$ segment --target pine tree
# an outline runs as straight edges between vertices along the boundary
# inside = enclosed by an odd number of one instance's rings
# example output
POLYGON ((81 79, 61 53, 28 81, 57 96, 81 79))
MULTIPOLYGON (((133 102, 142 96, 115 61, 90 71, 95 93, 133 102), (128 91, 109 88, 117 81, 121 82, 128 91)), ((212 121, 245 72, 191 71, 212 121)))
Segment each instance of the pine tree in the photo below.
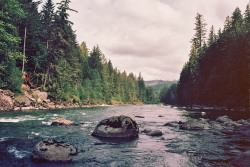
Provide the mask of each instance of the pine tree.
POLYGON ((21 90, 22 79, 21 77, 22 75, 20 69, 16 67, 16 61, 21 59, 23 57, 20 51, 19 50, 19 44, 21 39, 18 37, 18 33, 17 29, 18 23, 20 23, 21 19, 25 18, 24 12, 20 6, 19 2, 15 0, 3 0, 5 1, 0 1, 0 33, 1 31, 0 40, 0 88, 7 89, 11 89, 9 90, 20 92, 21 90))
POLYGON ((146 89, 143 77, 141 76, 141 72, 138 77, 138 98, 141 102, 145 102, 146 98, 145 100, 146 89))
POLYGON ((96 69, 101 75, 103 69, 102 60, 102 53, 98 46, 96 48, 95 46, 90 54, 90 56, 88 60, 89 61, 89 65, 92 69, 96 69))
POLYGON ((245 28, 244 29, 245 33, 248 33, 250 29, 250 9, 249 4, 248 4, 245 11, 244 16, 244 26, 245 28))
POLYGON ((202 15, 198 13, 197 12, 197 16, 195 18, 196 22, 195 23, 195 28, 194 30, 196 31, 194 36, 192 40, 192 44, 193 43, 195 48, 200 52, 202 48, 202 44, 205 43, 206 33, 206 24, 204 20, 202 15))
POLYGON ((46 46, 43 42, 42 38, 43 36, 41 33, 43 29, 43 27, 40 20, 40 15, 38 11, 38 8, 39 2, 33 2, 29 0, 19 0, 25 13, 26 17, 19 26, 19 30, 20 34, 23 38, 22 45, 21 43, 22 52, 23 52, 25 56, 27 61, 24 67, 24 61, 22 64, 22 70, 25 70, 26 72, 33 73, 35 75, 39 73, 44 73, 45 69, 44 63, 45 65, 46 63, 47 55, 46 46))
POLYGON ((237 7, 233 13, 232 18, 232 28, 234 36, 238 36, 238 35, 242 34, 242 33, 243 17, 239 8, 237 7))
POLYGON ((210 30, 209 36, 208 39, 208 46, 211 46, 216 40, 216 34, 214 32, 214 27, 212 26, 210 30))

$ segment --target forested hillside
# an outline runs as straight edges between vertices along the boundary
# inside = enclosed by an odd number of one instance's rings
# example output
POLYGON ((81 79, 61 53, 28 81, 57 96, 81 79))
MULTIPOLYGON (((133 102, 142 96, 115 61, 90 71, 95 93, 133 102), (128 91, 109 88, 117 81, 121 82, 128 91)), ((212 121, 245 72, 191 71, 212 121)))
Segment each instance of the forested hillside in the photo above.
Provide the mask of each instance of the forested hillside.
POLYGON ((211 106, 217 106, 231 108, 248 108, 249 102, 249 81, 250 47, 250 18, 249 5, 248 5, 243 15, 239 8, 236 8, 231 17, 226 17, 224 28, 216 33, 212 25, 210 29, 208 39, 206 39, 206 24, 202 15, 198 13, 195 19, 195 34, 191 41, 191 48, 189 60, 184 66, 181 72, 178 84, 165 91, 163 99, 165 103, 187 105, 197 104, 211 106), (174 100, 169 98, 171 93, 173 94, 174 100))
POLYGON ((52 0, 47 0, 42 6, 41 12, 38 11, 39 2, 35 2, 31 0, 0 0, 0 40, 0 89, 8 89, 17 93, 22 93, 21 85, 24 83, 34 88, 39 88, 44 91, 48 92, 50 98, 56 100, 86 104, 92 104, 109 103, 107 104, 122 103, 148 102, 156 98, 154 93, 150 88, 146 88, 142 75, 137 77, 132 73, 121 72, 112 65, 111 61, 106 60, 103 54, 98 46, 95 46, 90 52, 84 42, 80 46, 76 40, 76 35, 72 28, 72 23, 69 19, 69 11, 78 12, 70 8, 70 0, 63 0, 55 6, 52 0), (25 75, 25 81, 21 78, 25 75))
POLYGON ((169 87, 173 84, 178 82, 174 80, 175 81, 170 81, 156 80, 152 80, 150 81, 145 81, 145 85, 148 86, 152 86, 154 90, 154 91, 159 92, 160 92, 161 89, 165 87, 169 87))

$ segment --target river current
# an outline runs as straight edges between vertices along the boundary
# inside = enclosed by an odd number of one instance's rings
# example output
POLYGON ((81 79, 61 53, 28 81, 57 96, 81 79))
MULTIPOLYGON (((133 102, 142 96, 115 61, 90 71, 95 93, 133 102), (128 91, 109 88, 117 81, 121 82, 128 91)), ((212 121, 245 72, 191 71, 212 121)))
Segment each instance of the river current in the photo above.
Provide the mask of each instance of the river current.
MULTIPOLYGON (((211 129, 199 131, 194 131, 180 130, 176 122, 180 121, 184 122, 193 117, 197 118, 202 117, 201 113, 175 109, 169 106, 151 105, 130 105, 126 106, 106 107, 83 108, 55 110, 47 110, 19 112, 6 112, 0 113, 0 167, 39 167, 58 166, 62 167, 66 166, 83 167, 95 166, 106 167, 173 167, 217 166, 228 166, 231 159, 241 151, 249 150, 250 142, 248 136, 237 133, 229 133, 226 135, 214 135, 214 130, 211 129), (138 124, 141 132, 143 129, 161 130, 164 136, 156 137, 149 136, 144 133, 140 132, 138 138, 131 140, 111 140, 99 139, 90 135, 99 121, 114 115, 127 115, 135 119, 138 124), (73 161, 67 164, 53 163, 36 163, 31 161, 30 156, 36 143, 46 138, 51 138, 69 143, 77 147, 80 153, 73 157, 73 161), (51 126, 52 119, 63 118, 80 124, 76 126, 51 126), (175 122, 177 126, 165 126, 163 125, 170 122, 175 122)), ((211 114, 211 119, 215 119, 215 114, 211 114)))

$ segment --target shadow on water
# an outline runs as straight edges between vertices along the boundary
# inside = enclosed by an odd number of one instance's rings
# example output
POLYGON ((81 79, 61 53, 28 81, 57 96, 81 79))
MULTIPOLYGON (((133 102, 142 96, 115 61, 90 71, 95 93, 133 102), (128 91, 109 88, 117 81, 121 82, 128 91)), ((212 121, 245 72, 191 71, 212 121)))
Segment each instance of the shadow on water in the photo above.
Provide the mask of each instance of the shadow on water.
POLYGON ((187 116, 193 118, 197 119, 201 117, 206 118, 204 119, 216 120, 219 116, 223 116, 225 115, 229 116, 232 120, 236 121, 242 119, 247 120, 245 119, 249 119, 249 112, 247 111, 240 111, 234 110, 236 111, 217 110, 186 110, 189 112, 185 113, 189 115, 187 116), (205 112, 205 115, 202 116, 201 113, 204 112, 205 112))
POLYGON ((93 144, 95 145, 118 145, 125 144, 129 145, 131 142, 132 146, 138 139, 138 135, 137 137, 127 138, 113 138, 97 137, 93 137, 98 141, 93 144))

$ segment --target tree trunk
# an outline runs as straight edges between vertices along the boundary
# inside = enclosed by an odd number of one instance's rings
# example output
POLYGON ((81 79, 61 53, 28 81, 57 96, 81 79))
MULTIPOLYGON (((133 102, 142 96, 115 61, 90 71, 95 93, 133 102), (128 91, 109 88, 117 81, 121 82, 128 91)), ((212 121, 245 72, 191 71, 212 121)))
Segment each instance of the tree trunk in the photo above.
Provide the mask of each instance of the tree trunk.
POLYGON ((24 73, 24 68, 25 54, 26 40, 26 39, 27 25, 26 27, 25 25, 25 31, 24 38, 23 51, 23 62, 22 69, 22 73, 24 73))

